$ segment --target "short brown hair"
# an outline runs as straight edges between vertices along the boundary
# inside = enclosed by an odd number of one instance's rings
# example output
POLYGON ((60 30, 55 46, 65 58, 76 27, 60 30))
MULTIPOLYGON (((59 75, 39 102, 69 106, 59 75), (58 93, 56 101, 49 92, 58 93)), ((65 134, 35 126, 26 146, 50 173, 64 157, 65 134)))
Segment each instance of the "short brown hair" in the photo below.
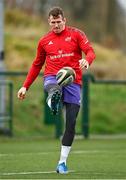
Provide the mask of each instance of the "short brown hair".
POLYGON ((64 13, 62 9, 63 8, 57 7, 53 7, 49 12, 49 18, 51 15, 55 18, 57 18, 60 14, 64 19, 64 13))

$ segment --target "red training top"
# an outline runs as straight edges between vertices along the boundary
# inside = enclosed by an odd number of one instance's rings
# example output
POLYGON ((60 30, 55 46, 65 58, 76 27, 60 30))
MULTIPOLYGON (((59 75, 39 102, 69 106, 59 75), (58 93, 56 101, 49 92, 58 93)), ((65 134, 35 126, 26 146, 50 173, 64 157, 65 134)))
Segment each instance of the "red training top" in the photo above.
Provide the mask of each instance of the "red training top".
POLYGON ((63 67, 68 66, 72 67, 75 71, 76 72, 76 76, 75 83, 80 84, 82 84, 82 71, 79 67, 79 60, 82 59, 82 50, 85 54, 85 59, 91 64, 92 62, 95 58, 95 54, 93 49, 85 34, 81 31, 78 29, 72 27, 68 27, 66 26, 64 30, 61 33, 57 34, 52 31, 48 33, 43 37, 40 40, 38 44, 37 52, 36 57, 34 60, 23 85, 23 87, 29 88, 38 75, 44 63, 45 63, 44 77, 45 76, 52 75, 56 75, 57 72, 63 67))

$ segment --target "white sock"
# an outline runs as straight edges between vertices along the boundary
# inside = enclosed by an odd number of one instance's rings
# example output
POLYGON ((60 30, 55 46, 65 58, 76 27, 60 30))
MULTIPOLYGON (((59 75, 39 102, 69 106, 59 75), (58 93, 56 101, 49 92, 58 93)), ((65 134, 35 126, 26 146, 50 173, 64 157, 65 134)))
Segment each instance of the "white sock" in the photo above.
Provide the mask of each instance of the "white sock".
POLYGON ((49 98, 47 103, 50 108, 51 108, 51 98, 49 98))
POLYGON ((61 148, 61 152, 60 157, 59 164, 65 162, 65 165, 71 148, 71 146, 63 146, 62 144, 61 148))

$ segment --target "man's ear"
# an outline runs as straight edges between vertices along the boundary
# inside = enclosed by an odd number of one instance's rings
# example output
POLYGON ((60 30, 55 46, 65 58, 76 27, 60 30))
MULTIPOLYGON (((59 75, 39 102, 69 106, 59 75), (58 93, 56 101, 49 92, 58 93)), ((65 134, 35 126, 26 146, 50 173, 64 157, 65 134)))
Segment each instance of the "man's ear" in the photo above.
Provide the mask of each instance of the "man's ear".
POLYGON ((50 25, 50 19, 48 17, 48 22, 50 25))
POLYGON ((64 20, 64 23, 66 23, 66 18, 62 19, 64 20))

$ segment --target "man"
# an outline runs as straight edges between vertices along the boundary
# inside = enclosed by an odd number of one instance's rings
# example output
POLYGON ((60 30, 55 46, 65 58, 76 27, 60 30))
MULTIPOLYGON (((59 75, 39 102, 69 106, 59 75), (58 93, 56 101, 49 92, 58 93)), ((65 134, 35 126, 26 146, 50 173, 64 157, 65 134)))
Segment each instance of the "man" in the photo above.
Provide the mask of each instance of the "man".
POLYGON ((38 75, 43 65, 45 64, 44 77, 44 88, 48 93, 47 103, 54 115, 58 113, 59 104, 62 96, 62 101, 65 108, 65 120, 66 124, 65 127, 65 131, 62 139, 61 152, 60 159, 56 171, 62 174, 66 174, 68 171, 66 164, 66 161, 68 157, 74 137, 75 133, 75 128, 76 120, 80 107, 80 95, 82 80, 82 68, 84 71, 88 69, 90 65, 95 58, 95 55, 92 47, 89 41, 84 33, 78 29, 66 26, 66 20, 63 13, 62 9, 58 7, 55 7, 50 10, 48 18, 48 22, 51 28, 51 31, 47 33, 44 37, 41 38, 38 44, 37 53, 36 57, 32 64, 22 88, 18 92, 18 97, 21 101, 25 98, 26 92, 29 88, 38 75), (61 88, 58 84, 56 80, 56 74, 61 68, 66 66, 72 67, 76 73, 76 78, 74 82, 70 85, 61 88), (85 59, 82 59, 82 51, 85 55, 85 59))

